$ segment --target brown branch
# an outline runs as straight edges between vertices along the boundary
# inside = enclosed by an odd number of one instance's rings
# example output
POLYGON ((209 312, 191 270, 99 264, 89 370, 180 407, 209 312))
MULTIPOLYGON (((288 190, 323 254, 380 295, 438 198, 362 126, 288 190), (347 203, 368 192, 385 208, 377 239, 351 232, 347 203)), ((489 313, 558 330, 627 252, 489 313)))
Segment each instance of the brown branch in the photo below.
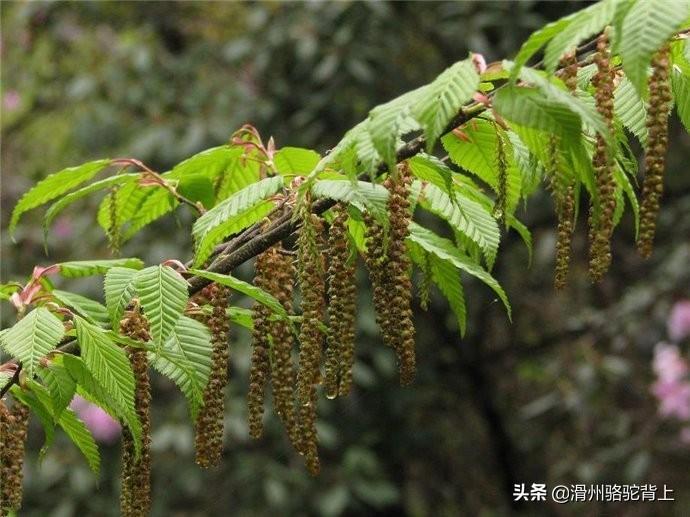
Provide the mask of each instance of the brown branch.
MULTIPOLYGON (((287 212, 275 220, 264 232, 260 233, 262 227, 261 223, 255 224, 230 240, 217 246, 214 250, 215 259, 206 269, 212 272, 226 274, 245 262, 265 251, 277 243, 287 238, 299 229, 299 221, 294 219, 291 212, 287 212)), ((489 107, 481 103, 474 102, 461 108, 458 113, 448 124, 442 134, 447 134, 458 126, 467 122, 483 113, 489 107)), ((401 162, 422 152, 426 145, 426 139, 421 135, 402 146, 396 153, 396 162, 401 162)), ((210 279, 194 276, 189 279, 189 294, 193 295, 211 283, 210 279)), ((335 201, 328 199, 321 199, 312 206, 313 213, 321 214, 333 206, 335 201)), ((76 354, 80 351, 73 340, 58 347, 54 352, 76 354)), ((115 161, 138 166, 158 180, 159 175, 137 160, 121 159, 115 161)), ((0 390, 0 399, 18 380, 20 371, 22 366, 20 362, 16 362, 17 368, 12 380, 0 390)), ((576 54, 581 57, 591 50, 594 39, 577 48, 576 54)), ((181 201, 195 207, 201 214, 202 210, 197 204, 186 199, 180 199, 180 195, 173 190, 170 192, 181 201)), ((380 163, 374 176, 378 176, 387 170, 386 163, 380 163)), ((365 180, 370 176, 367 172, 360 178, 365 180)), ((491 97, 502 85, 487 95, 491 97)), ((163 181, 163 187, 170 187, 163 181)), ((533 66, 542 66, 540 62, 533 66)))

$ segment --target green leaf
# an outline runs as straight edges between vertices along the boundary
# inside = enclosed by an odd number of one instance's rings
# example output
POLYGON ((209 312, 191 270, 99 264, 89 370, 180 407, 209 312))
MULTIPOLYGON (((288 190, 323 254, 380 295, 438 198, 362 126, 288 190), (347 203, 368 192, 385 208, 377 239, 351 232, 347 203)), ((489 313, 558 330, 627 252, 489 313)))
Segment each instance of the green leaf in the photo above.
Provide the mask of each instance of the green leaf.
POLYGON ((106 306, 111 319, 112 328, 118 329, 120 320, 127 306, 135 295, 136 292, 134 282, 139 271, 132 269, 120 267, 113 267, 107 272, 104 282, 104 286, 106 306))
POLYGON ((528 255, 528 264, 531 265, 532 261, 533 251, 533 247, 531 233, 525 225, 512 215, 508 215, 507 222, 509 227, 515 230, 521 238, 524 244, 527 249, 528 255))
POLYGON ((521 186, 520 193, 523 198, 527 198, 530 194, 534 193, 539 186, 542 177, 543 169, 538 162, 535 156, 531 154, 529 149, 517 134, 513 131, 508 131, 507 134, 510 141, 513 152, 514 162, 521 180, 521 186))
POLYGON ((493 264, 497 253, 500 239, 500 231, 495 219, 479 204, 463 195, 457 194, 455 204, 449 196, 433 184, 428 184, 423 187, 420 202, 421 206, 446 220, 453 228, 462 233, 480 246, 488 264, 493 264))
POLYGON ((141 450, 141 425, 139 421, 133 405, 129 406, 124 406, 110 393, 100 384, 81 358, 73 355, 65 354, 63 357, 63 362, 65 367, 77 383, 77 393, 87 400, 99 406, 114 418, 122 420, 129 429, 134 439, 136 454, 139 455, 141 450))
POLYGON ((636 2, 628 11, 622 23, 622 33, 620 37, 620 53, 622 60, 623 70, 642 99, 647 99, 647 75, 653 54, 658 51, 681 25, 687 15, 690 4, 687 0, 646 0, 636 2))
POLYGON ((574 13, 568 16, 548 24, 531 34, 529 38, 524 42, 514 60, 514 65, 510 71, 510 77, 512 83, 516 80, 522 68, 533 55, 552 39, 563 31, 571 22, 575 15, 574 13))
POLYGON ((212 349, 210 333, 204 325, 186 316, 182 316, 178 322, 173 332, 162 348, 156 353, 149 353, 149 357, 153 365, 160 373, 169 378, 177 385, 188 400, 193 418, 196 418, 199 409, 203 403, 203 393, 210 374, 212 349))
POLYGON ((639 96, 632 84, 627 77, 624 76, 614 93, 614 112, 616 116, 630 132, 634 134, 643 145, 646 141, 647 136, 646 119, 646 106, 643 100, 639 96))
POLYGON ((273 207, 273 203, 265 200, 279 191, 283 185, 283 178, 279 176, 273 176, 250 185, 234 194, 201 216, 194 224, 192 232, 196 244, 195 257, 195 265, 203 264, 210 255, 215 245, 222 241, 227 236, 238 232, 260 220, 268 214, 273 207))
POLYGON ((428 182, 443 190, 447 194, 454 200, 453 177, 453 171, 440 160, 434 156, 422 153, 408 160, 408 163, 413 174, 422 181, 428 182))
POLYGON ((110 164, 110 159, 102 159, 86 163, 80 166, 67 168, 51 175, 38 183, 26 193, 22 197, 18 202, 13 211, 9 227, 10 233, 13 233, 22 214, 30 210, 59 197, 84 182, 90 179, 110 164))
POLYGON ((416 223, 412 222, 410 226, 410 233, 408 237, 408 242, 422 247, 425 251, 451 263, 454 267, 467 273, 477 278, 494 290, 505 306, 510 319, 511 316, 511 309, 506 295, 499 283, 485 270, 479 265, 463 254, 457 249, 451 241, 440 236, 416 223))
POLYGON ((613 40, 611 43, 611 54, 619 54, 620 42, 621 37, 623 20, 632 6, 638 0, 618 0, 616 4, 615 10, 612 22, 613 34, 613 40))
POLYGON ((448 301, 451 308, 456 317, 461 336, 464 337, 466 332, 466 309, 463 289, 459 272, 451 262, 443 260, 434 255, 430 255, 431 278, 448 301))
MULTIPOLYGON (((620 165, 614 169, 614 176, 619 190, 622 190, 628 200, 632 210, 635 227, 635 236, 636 240, 639 230, 639 225, 640 209, 638 200, 634 188, 625 172, 620 165)), ((617 205, 622 204, 620 201, 617 205)))
MULTIPOLYGON (((352 134, 351 136, 356 156, 356 165, 353 171, 355 175, 361 172, 366 173, 373 177, 382 159, 373 142, 373 138, 370 132, 370 120, 366 119, 351 130, 352 134)), ((345 138, 351 133, 349 131, 345 138)))
POLYGON ((231 148, 232 153, 226 167, 217 181, 216 192, 217 200, 224 200, 230 195, 243 189, 251 184, 256 183, 259 179, 260 164, 257 161, 244 158, 244 149, 240 146, 231 148))
POLYGON ((674 67, 672 71, 671 78, 673 96, 677 113, 686 130, 690 132, 690 76, 682 74, 681 72, 674 67))
POLYGON ((4 389, 7 384, 12 380, 13 376, 13 374, 6 371, 0 371, 0 389, 4 389))
POLYGON ((177 192, 191 201, 195 202, 199 202, 207 209, 211 208, 214 204, 215 198, 214 186, 210 179, 204 175, 198 174, 188 174, 182 177, 177 187, 177 192))
POLYGON ((81 352, 81 356, 87 368, 96 380, 117 403, 120 407, 134 410, 134 396, 135 384, 134 375, 128 358, 124 350, 113 343, 103 330, 91 324, 83 318, 76 316, 75 323, 77 338, 81 352))
POLYGON ((544 63, 547 71, 553 73, 556 68, 561 57, 566 54, 575 50, 577 46, 581 41, 598 33, 606 27, 612 20, 617 2, 613 0, 604 0, 577 12, 572 17, 569 24, 556 34, 546 47, 544 55, 544 63))
POLYGON ((355 248, 362 254, 366 253, 366 226, 364 223, 362 213, 356 208, 351 205, 348 209, 348 214, 349 216, 347 221, 348 227, 348 235, 355 248))
POLYGON ((428 253, 421 247, 415 244, 410 244, 410 254, 413 260, 424 270, 428 267, 431 280, 436 284, 440 291, 448 301, 452 311, 456 316, 457 322, 462 336, 464 336, 466 331, 466 308, 460 273, 450 262, 441 259, 435 255, 428 253))
POLYGON ((170 212, 179 205, 179 202, 166 190, 161 187, 139 187, 143 192, 143 196, 135 211, 131 213, 131 217, 123 219, 123 223, 129 223, 122 236, 123 242, 129 239, 138 232, 142 228, 166 214, 170 212))
MULTIPOLYGON (((40 419, 49 418, 63 429, 72 442, 77 446, 84 455, 92 470, 95 474, 99 474, 100 458, 96 444, 90 432, 82 421, 78 419, 73 411, 62 406, 59 412, 53 411, 56 403, 51 393, 43 386, 30 379, 27 382, 33 394, 42 407, 41 411, 42 415, 40 419)), ((43 455, 52 441, 52 424, 51 427, 50 436, 46 433, 46 443, 41 451, 43 455)))
POLYGON ((117 267, 120 268, 127 268, 135 270, 141 269, 144 265, 142 260, 138 258, 119 258, 121 259, 78 261, 74 261, 59 263, 59 273, 66 278, 75 278, 87 276, 107 274, 110 269, 117 267))
POLYGON ((251 330, 253 329, 252 311, 249 309, 241 307, 231 306, 226 311, 229 318, 231 322, 251 330))
POLYGON ((40 375, 43 379, 51 397, 52 403, 52 412, 58 419, 64 409, 69 405, 72 400, 76 390, 76 383, 61 362, 54 360, 49 363, 48 367, 40 369, 40 375))
POLYGON ((6 352, 23 363, 23 367, 29 377, 33 377, 41 359, 56 348, 64 335, 64 327, 62 322, 54 315, 45 308, 39 307, 30 312, 12 327, 0 335, 0 343, 6 352))
MULTIPOLYGON (((39 458, 43 457, 46 451, 54 441, 54 419, 51 410, 49 394, 46 401, 49 405, 45 405, 41 398, 46 399, 46 397, 39 398, 36 391, 22 388, 17 385, 11 387, 11 392, 14 398, 30 408, 40 421, 45 435, 45 440, 39 454, 39 458)), ((26 383, 32 387, 37 386, 44 388, 30 378, 26 383)))
POLYGON ((82 420, 81 421, 71 409, 67 409, 60 414, 57 422, 71 440, 83 454, 94 474, 98 475, 100 467, 100 457, 97 445, 91 433, 82 420))
POLYGON ((459 112, 462 106, 471 99, 478 88, 480 79, 471 60, 467 59, 454 64, 439 75, 424 91, 419 101, 412 111, 413 115, 423 128, 426 139, 426 147, 429 153, 450 122, 459 112))
POLYGON ((109 325, 110 319, 106 307, 96 301, 78 294, 54 289, 51 293, 60 304, 68 307, 83 317, 94 323, 101 325, 109 325))
POLYGON ((188 176, 203 176, 210 180, 215 179, 225 171, 229 165, 232 159, 236 157, 238 153, 241 154, 242 150, 228 145, 223 145, 202 151, 183 161, 176 165, 172 170, 169 176, 175 178, 183 179, 188 176))
POLYGON ((248 296, 267 307, 276 314, 287 319, 288 315, 282 304, 274 297, 262 289, 251 284, 238 279, 229 275, 225 275, 208 271, 193 269, 187 270, 193 274, 207 279, 230 288, 248 296))
MULTIPOLYGON (((113 226, 117 227, 122 242, 128 240, 143 227, 173 210, 180 203, 165 189, 158 186, 150 186, 144 187, 140 185, 138 179, 134 179, 123 184, 115 194, 115 210, 116 220, 114 224, 111 220, 112 204, 112 196, 106 196, 99 207, 97 219, 100 226, 107 232, 113 226)), ((162 175, 167 180, 179 180, 170 172, 162 175)))
POLYGON ((62 197, 49 208, 46 212, 43 223, 44 229, 44 234, 47 234, 49 228, 55 217, 71 204, 81 199, 94 192, 117 185, 123 184, 141 175, 133 173, 131 174, 121 174, 105 178, 105 179, 98 181, 62 197))
POLYGON ((125 221, 129 220, 136 211, 139 205, 148 194, 150 190, 139 187, 140 174, 136 174, 136 177, 130 178, 117 188, 116 191, 105 196, 99 206, 97 214, 97 221, 106 234, 111 228, 116 227, 121 234, 120 230, 125 221), (115 222, 112 221, 113 203, 115 204, 114 210, 116 218, 115 222))
POLYGON ((321 158, 319 154, 313 150, 294 147, 282 147, 275 155, 273 159, 276 170, 282 175, 288 174, 307 175, 316 167, 321 158))
POLYGON ((347 203, 352 205, 365 212, 371 212, 374 217, 381 222, 386 220, 388 192, 382 185, 363 181, 358 181, 354 183, 349 180, 318 180, 311 185, 311 193, 318 198, 327 198, 347 203))
POLYGON ((21 286, 18 284, 11 283, 7 284, 0 284, 0 300, 8 300, 13 294, 21 289, 21 286))
POLYGON ((175 327, 186 306, 189 297, 188 292, 188 283, 181 275, 168 266, 157 265, 145 269, 139 272, 134 281, 135 286, 140 302, 149 324, 149 329, 154 345, 158 348, 162 346, 175 327))
POLYGON ((406 119, 410 116, 411 111, 420 99, 429 93, 426 86, 406 93, 384 104, 378 106, 370 111, 367 127, 374 148, 391 171, 396 166, 396 146, 398 139, 404 131, 406 119))
MULTIPOLYGON (((482 120, 474 120, 462 127, 463 134, 467 137, 467 142, 453 134, 449 134, 443 137, 442 141, 444 147, 455 164, 476 175, 498 193, 498 172, 496 152, 498 139, 496 127, 489 122, 482 120)), ((506 208, 508 213, 512 213, 519 201, 521 189, 521 176, 520 171, 515 164, 512 151, 512 145, 506 141, 507 177, 506 208)))
POLYGON ((527 127, 554 134, 571 143, 579 139, 581 131, 581 121, 578 115, 562 104, 548 101, 537 88, 507 86, 497 91, 493 103, 495 109, 501 116, 507 120, 527 127))
MULTIPOLYGON (((551 104, 558 104, 566 108, 577 115, 588 130, 595 132, 604 136, 608 143, 612 143, 612 136, 603 118, 597 111, 593 102, 585 102, 581 95, 574 95, 567 90, 560 79, 545 76, 541 73, 531 68, 524 67, 520 73, 520 78, 524 81, 535 85, 541 93, 545 101, 551 104)), ((504 62, 504 66, 510 67, 510 64, 504 62)))

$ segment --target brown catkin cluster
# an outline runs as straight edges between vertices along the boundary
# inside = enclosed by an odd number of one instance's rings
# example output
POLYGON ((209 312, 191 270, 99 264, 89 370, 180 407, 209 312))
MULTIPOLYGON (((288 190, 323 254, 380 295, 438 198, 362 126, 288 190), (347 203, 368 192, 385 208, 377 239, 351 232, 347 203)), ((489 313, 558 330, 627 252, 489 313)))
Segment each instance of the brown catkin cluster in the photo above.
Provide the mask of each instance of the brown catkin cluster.
POLYGON ((334 218, 329 230, 328 245, 329 264, 328 269, 328 323, 327 346, 324 383, 327 397, 332 398, 349 394, 352 383, 352 372, 354 361, 356 305, 355 265, 351 258, 347 225, 348 215, 344 205, 337 205, 334 209, 334 218))
POLYGON ((365 216, 367 227, 366 233, 367 249, 366 261, 373 287, 373 296, 377 317, 377 321, 381 329, 384 342, 395 350, 399 363, 401 384, 405 385, 414 382, 416 363, 414 337, 414 327, 412 319, 411 300, 412 295, 409 258, 406 251, 405 241, 410 221, 409 196, 411 181, 411 173, 404 163, 383 184, 389 191, 388 208, 390 227, 387 243, 384 228, 369 215, 365 216))
MULTIPOLYGON (((263 304, 255 303, 252 312, 253 327, 252 336, 252 350, 249 374, 249 386, 247 400, 249 433, 252 438, 256 439, 260 438, 263 432, 264 396, 265 387, 270 377, 270 365, 271 311, 263 304)), ((256 286, 268 291, 273 278, 271 258, 275 250, 272 248, 257 256, 255 264, 255 277, 254 282, 256 286)))
MULTIPOLYGON (((611 261, 611 253, 610 242, 613 229, 614 213, 616 206, 615 191, 616 185, 614 177, 614 161, 603 135, 597 133, 593 161, 595 171, 598 207, 594 201, 590 209, 589 222, 590 248, 589 270, 590 278, 594 281, 599 281, 609 268, 611 261)), ((597 49, 594 59, 597 66, 597 71, 592 80, 595 90, 596 108, 606 122, 610 133, 614 132, 613 116, 614 82, 614 72, 611 66, 607 34, 603 33, 597 40, 597 49)))
POLYGON ((301 451, 304 455, 308 470, 313 475, 318 474, 320 468, 317 448, 316 423, 316 388, 320 381, 320 373, 319 369, 324 338, 323 332, 325 309, 325 262, 323 253, 323 221, 309 211, 305 211, 302 227, 298 239, 298 257, 299 269, 298 274, 302 296, 302 319, 299 338, 300 343, 299 364, 297 379, 297 399, 299 407, 299 421, 301 433, 301 451))
POLYGON ((554 280, 554 287, 559 290, 565 288, 568 274, 571 255, 571 245, 574 226, 575 200, 573 185, 569 185, 557 211, 558 213, 558 220, 556 250, 556 262, 554 280))
POLYGON ((500 129, 496 126, 496 152, 497 180, 497 197, 494 210, 494 215, 498 220, 501 225, 505 223, 507 204, 507 178, 508 164, 506 154, 506 147, 505 136, 500 129))
POLYGON ((643 257, 648 258, 652 252, 657 218, 660 206, 660 200, 663 193, 663 178, 665 166, 665 158, 668 142, 668 120, 671 104, 671 93, 669 83, 670 60, 668 47, 664 47, 653 58, 652 62, 653 72, 649 82, 649 98, 646 123, 648 134, 645 152, 645 167, 646 171, 643 185, 642 200, 640 211, 640 229, 637 244, 639 252, 643 257))
POLYGON ((229 380, 228 368, 229 362, 229 349, 228 345, 229 321, 226 311, 228 305, 229 291, 227 287, 216 284, 211 284, 205 288, 202 297, 207 299, 212 307, 212 312, 206 323, 211 333, 212 347, 211 370, 208 381, 203 394, 203 406, 200 410, 196 422, 195 448, 196 452, 195 462, 204 469, 219 465, 221 460, 223 447, 225 400, 225 389, 229 380))
POLYGON ((22 499, 23 475, 23 467, 25 447, 28 432, 29 408, 16 400, 9 410, 1 400, 0 403, 0 515, 7 515, 12 510, 16 511, 20 508, 22 499))
POLYGON ((559 64, 560 72, 558 74, 570 92, 575 92, 577 88, 577 83, 578 79, 577 77, 579 66, 575 52, 570 52, 562 57, 559 64))
MULTIPOLYGON (((297 375, 293 361, 292 355, 294 339, 290 323, 284 320, 273 320, 270 324, 271 348, 271 378, 274 407, 286 430, 289 438, 295 449, 301 450, 301 437, 295 409, 295 388, 297 380, 297 375)), ((267 291, 276 297, 288 313, 292 312, 293 297, 296 269, 291 256, 279 247, 273 247, 269 256, 268 270, 271 275, 272 280, 267 286, 267 291)))
MULTIPOLYGON (((292 358, 294 340, 289 323, 284 320, 273 318, 270 310, 262 304, 256 303, 253 309, 253 348, 250 371, 250 384, 248 398, 248 406, 250 435, 256 439, 262 434, 262 419, 264 408, 264 388, 269 379, 272 384, 274 408, 284 425, 291 442, 298 450, 300 441, 294 402, 294 395, 296 376, 292 358)), ((295 268, 289 255, 279 246, 273 246, 257 257, 255 268, 255 284, 274 296, 288 312, 292 310, 292 293, 294 285, 295 268)))
MULTIPOLYGON (((150 415, 151 391, 146 350, 128 347, 127 352, 135 378, 135 409, 141 426, 142 438, 140 456, 136 457, 134 438, 128 428, 123 427, 122 472, 121 505, 121 515, 127 517, 141 517, 149 514, 151 505, 151 424, 150 415)), ((150 339, 147 321, 139 311, 135 309, 126 312, 120 323, 120 333, 130 338, 144 342, 150 339)))
MULTIPOLYGON (((575 189, 572 181, 568 181, 566 189, 554 190, 556 203, 556 210, 558 221, 556 249, 556 263, 554 279, 554 287, 559 290, 566 286, 571 256, 573 229, 574 231, 575 199, 575 189)), ((577 88, 578 63, 574 53, 570 53, 561 60, 561 71, 560 75, 566 86, 571 93, 575 92, 577 88)), ((550 154, 554 167, 554 174, 556 174, 557 164, 557 152, 556 137, 552 137, 550 144, 550 154)))

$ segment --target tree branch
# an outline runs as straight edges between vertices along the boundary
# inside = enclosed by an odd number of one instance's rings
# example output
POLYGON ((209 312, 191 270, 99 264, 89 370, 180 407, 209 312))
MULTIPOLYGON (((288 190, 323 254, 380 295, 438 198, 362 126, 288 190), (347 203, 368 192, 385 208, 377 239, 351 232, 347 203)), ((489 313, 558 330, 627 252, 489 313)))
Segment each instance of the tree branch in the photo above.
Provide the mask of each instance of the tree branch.
MULTIPOLYGON (((255 224, 225 243, 221 244, 214 249, 215 258, 206 269, 212 272, 226 274, 245 262, 260 254, 279 242, 287 238, 299 229, 300 223, 294 219, 291 211, 279 217, 261 234, 261 223, 255 224)), ((447 134, 460 125, 478 116, 489 108, 486 104, 473 102, 461 108, 458 113, 447 125, 442 134, 447 134)), ((396 162, 399 163, 416 155, 423 151, 426 145, 426 139, 422 134, 403 145, 396 153, 396 162)), ((189 294, 193 295, 211 283, 209 279, 194 276, 189 279, 189 294)), ((313 204, 312 211, 317 214, 321 214, 336 204, 334 200, 322 199, 313 204)), ((12 385, 17 383, 22 364, 13 360, 8 363, 17 364, 15 375, 0 391, 0 398, 5 395, 12 385)), ((79 350, 74 339, 57 348, 54 352, 78 354, 79 350)), ((579 58, 591 50, 595 39, 578 47, 576 54, 579 58)), ((136 160, 125 159, 118 161, 139 165, 147 172, 157 174, 136 160)), ((377 167, 375 176, 379 176, 387 170, 386 164, 382 162, 377 167)), ((179 196, 176 192, 171 192, 181 200, 201 210, 198 205, 179 196)), ((504 85, 501 85, 488 94, 489 98, 504 85)), ((359 179, 366 180, 370 175, 366 173, 359 179)), ((535 66, 541 66, 540 62, 535 66)))

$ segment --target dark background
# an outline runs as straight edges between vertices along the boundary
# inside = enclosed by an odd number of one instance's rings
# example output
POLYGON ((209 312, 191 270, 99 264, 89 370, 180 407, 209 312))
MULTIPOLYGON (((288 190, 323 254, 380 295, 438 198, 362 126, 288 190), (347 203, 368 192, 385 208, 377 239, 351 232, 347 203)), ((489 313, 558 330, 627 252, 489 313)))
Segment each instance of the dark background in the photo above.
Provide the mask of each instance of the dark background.
MULTIPOLYGON (((678 440, 679 424, 659 419, 651 392, 653 346, 666 337, 665 322, 673 301, 690 295, 690 139, 674 118, 665 197, 655 255, 645 263, 635 253, 631 218, 626 216, 614 239, 614 267, 601 285, 591 286, 587 278, 585 220, 579 222, 570 287, 559 295, 552 290, 555 221, 547 194, 537 194, 519 214, 533 231, 535 246, 531 267, 524 247, 513 234, 505 236, 494 272, 512 299, 513 324, 487 289, 467 279, 468 335, 461 340, 445 301, 434 293, 429 311, 416 310, 419 374, 413 388, 399 388, 392 353, 381 345, 374 322, 365 273, 360 275, 360 309, 355 391, 350 398, 319 404, 322 474, 313 480, 290 449, 274 416, 268 415, 266 437, 257 443, 248 439, 245 406, 249 346, 247 333, 237 330, 227 411, 225 461, 218 471, 202 472, 193 463, 193 433, 182 398, 164 378, 154 383, 154 516, 277 515, 410 515, 414 516, 509 515, 513 483, 665 483, 675 490, 676 503, 562 506, 534 502, 521 510, 526 514, 597 515, 686 515, 690 504, 690 446, 678 440)), ((94 222, 97 198, 72 207, 58 220, 50 240, 50 257, 43 255, 40 213, 27 215, 12 243, 5 230, 11 209, 23 191, 50 172, 94 158, 133 156, 162 171, 197 151, 226 142, 233 130, 248 121, 280 145, 308 146, 324 152, 374 106, 429 81, 472 49, 490 61, 511 57, 531 31, 586 4, 579 2, 316 2, 312 3, 152 2, 2 2, 2 281, 25 278, 35 263, 108 256, 104 238, 94 222)), ((119 445, 105 446, 102 477, 95 479, 74 447, 61 437, 39 467, 35 457, 43 439, 37 421, 32 424, 24 516, 117 515, 119 445)), ((190 215, 182 211, 152 225, 124 246, 123 254, 156 263, 168 258, 190 258, 190 215)), ((81 293, 98 296, 100 285, 87 281, 75 283, 81 293)), ((248 278, 252 270, 247 264, 238 273, 248 278)), ((5 305, 4 324, 13 316, 5 305)))

